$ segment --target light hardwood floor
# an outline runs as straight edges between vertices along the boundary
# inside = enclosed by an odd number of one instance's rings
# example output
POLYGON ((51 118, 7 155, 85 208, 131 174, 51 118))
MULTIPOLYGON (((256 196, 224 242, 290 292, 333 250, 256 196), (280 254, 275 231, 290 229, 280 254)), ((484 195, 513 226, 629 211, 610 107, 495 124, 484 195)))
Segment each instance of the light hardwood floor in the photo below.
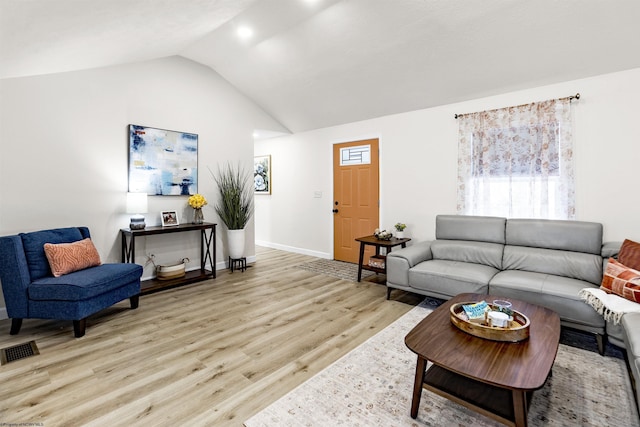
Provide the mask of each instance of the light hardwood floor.
POLYGON ((294 267, 317 258, 265 248, 257 248, 257 262, 245 272, 219 271, 216 279, 141 297, 139 309, 130 311, 127 300, 88 319, 86 337, 74 339, 71 322, 25 320, 19 335, 9 336, 10 320, 0 320, 0 349, 36 340, 41 354, 0 366, 0 423, 42 423, 45 427, 91 425, 101 426, 138 425, 241 426, 244 421, 354 348, 408 311, 423 298, 395 290, 391 301, 385 300, 384 276, 373 277, 358 283, 316 274, 294 267))

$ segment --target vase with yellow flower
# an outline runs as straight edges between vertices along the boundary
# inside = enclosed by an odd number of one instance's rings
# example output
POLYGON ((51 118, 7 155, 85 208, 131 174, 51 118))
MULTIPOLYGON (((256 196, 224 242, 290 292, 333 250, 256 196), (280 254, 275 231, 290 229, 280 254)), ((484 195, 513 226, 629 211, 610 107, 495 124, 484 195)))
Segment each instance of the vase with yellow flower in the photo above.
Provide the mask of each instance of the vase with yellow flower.
POLYGON ((204 218, 202 210, 203 206, 207 205, 207 201, 203 195, 199 194, 194 194, 189 197, 188 202, 189 206, 194 209, 194 217, 193 224, 201 224, 204 222, 204 218))

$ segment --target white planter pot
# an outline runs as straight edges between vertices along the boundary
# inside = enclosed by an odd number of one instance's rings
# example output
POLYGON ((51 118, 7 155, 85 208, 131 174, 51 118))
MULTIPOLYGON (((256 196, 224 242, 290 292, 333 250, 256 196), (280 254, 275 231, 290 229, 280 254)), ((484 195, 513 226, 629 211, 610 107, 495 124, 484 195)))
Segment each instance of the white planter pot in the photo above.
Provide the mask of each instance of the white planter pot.
POLYGON ((399 238, 404 238, 404 231, 396 231, 395 236, 396 238, 401 239, 399 238))
POLYGON ((239 259, 243 257, 245 248, 245 229, 239 230, 227 230, 229 256, 233 259, 239 259))

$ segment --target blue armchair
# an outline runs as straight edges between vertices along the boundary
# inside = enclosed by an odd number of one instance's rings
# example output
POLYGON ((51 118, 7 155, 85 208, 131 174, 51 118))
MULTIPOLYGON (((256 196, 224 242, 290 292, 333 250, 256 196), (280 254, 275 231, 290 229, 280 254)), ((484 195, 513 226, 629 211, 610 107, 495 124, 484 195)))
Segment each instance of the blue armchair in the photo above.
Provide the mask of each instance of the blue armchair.
POLYGON ((85 335, 86 317, 129 297, 132 309, 138 308, 142 267, 136 264, 114 263, 107 263, 54 277, 44 250, 44 243, 71 243, 91 237, 87 227, 71 227, 39 231, 8 236, 0 237, 0 278, 8 315, 12 320, 10 334, 14 335, 19 332, 24 318, 72 320, 76 338, 85 335))

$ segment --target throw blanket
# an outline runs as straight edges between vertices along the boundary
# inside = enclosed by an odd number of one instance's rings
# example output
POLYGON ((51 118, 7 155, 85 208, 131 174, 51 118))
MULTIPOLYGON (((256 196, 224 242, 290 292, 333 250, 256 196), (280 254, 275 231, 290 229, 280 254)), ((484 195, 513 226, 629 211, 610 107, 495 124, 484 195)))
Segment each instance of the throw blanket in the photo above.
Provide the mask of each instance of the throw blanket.
POLYGON ((626 299, 615 294, 610 294, 598 288, 585 288, 580 291, 579 295, 585 302, 591 306, 608 321, 612 322, 616 325, 620 323, 623 314, 630 312, 640 312, 640 304, 634 302, 626 299))

